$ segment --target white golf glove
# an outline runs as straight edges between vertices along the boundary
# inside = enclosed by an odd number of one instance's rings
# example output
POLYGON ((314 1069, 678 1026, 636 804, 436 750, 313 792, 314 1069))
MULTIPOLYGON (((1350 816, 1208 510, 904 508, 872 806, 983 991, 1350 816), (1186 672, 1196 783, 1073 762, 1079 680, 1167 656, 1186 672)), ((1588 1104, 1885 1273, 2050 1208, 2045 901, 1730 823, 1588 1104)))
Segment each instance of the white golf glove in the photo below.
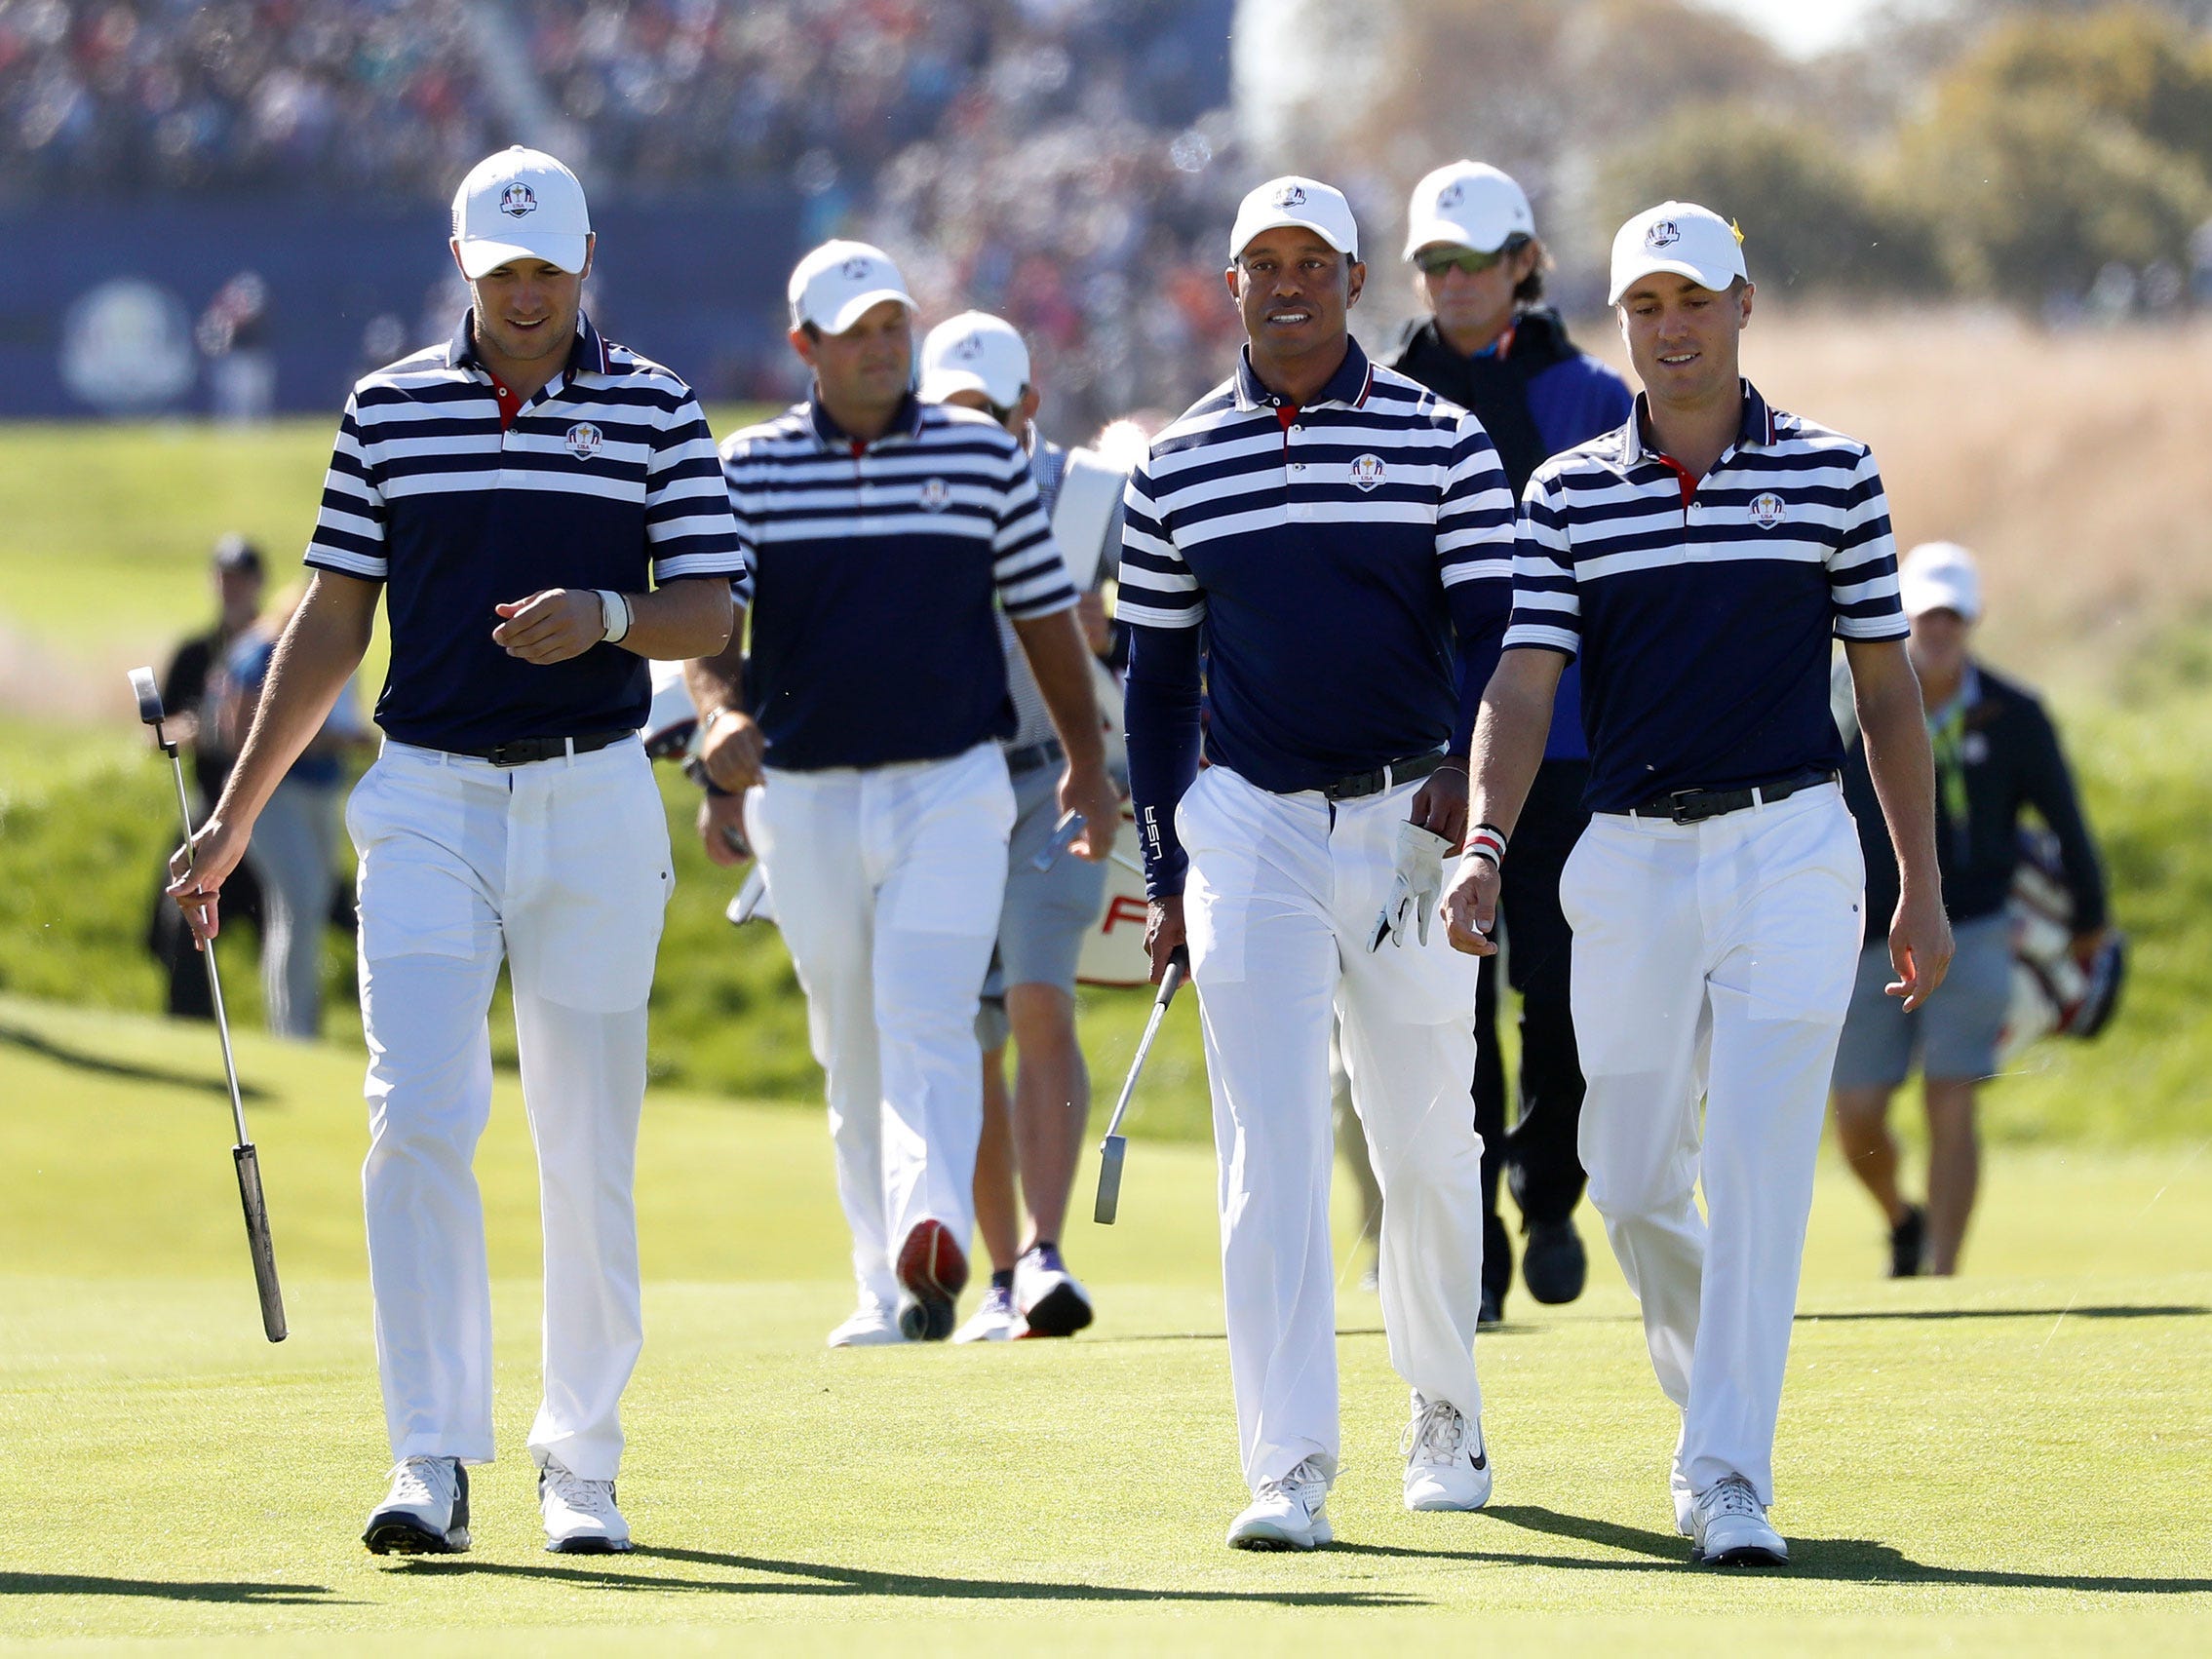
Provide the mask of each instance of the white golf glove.
POLYGON ((1440 904, 1443 887, 1442 860, 1450 845, 1444 838, 1407 820, 1397 826, 1397 849, 1393 886, 1379 913, 1370 949, 1378 952, 1385 939, 1400 945, 1409 919, 1414 922, 1419 944, 1427 945, 1431 917, 1440 904))

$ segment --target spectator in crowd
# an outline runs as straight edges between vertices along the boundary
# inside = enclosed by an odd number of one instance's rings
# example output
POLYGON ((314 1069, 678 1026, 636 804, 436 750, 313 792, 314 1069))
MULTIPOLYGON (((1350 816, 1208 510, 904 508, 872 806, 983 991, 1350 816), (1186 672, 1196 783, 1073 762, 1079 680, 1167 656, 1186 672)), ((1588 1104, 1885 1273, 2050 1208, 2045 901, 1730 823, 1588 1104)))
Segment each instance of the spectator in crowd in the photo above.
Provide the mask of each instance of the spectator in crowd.
POLYGON ((2091 960, 2106 938, 2106 894, 2100 863, 2052 723, 2034 695, 1978 661, 1969 647, 1983 609, 1980 578, 1972 554, 1952 543, 1929 543, 1914 548, 1900 566, 1900 595, 1911 628, 1908 651, 1921 683, 1936 766, 1939 865, 1958 949, 1941 994, 1910 1014, 1882 989, 1891 977, 1885 929, 1898 893, 1898 874, 1846 691, 1837 705, 1850 744, 1844 775, 1845 797, 1858 824, 1866 868, 1866 942, 1837 1058, 1833 1085, 1838 1138, 1844 1157, 1889 1222, 1891 1277, 1955 1274, 1979 1184, 1976 1093, 1991 1072, 2010 999, 2013 960, 2007 900, 2017 861, 2021 810, 2032 807, 2057 837, 2065 884, 2075 905, 2076 957, 2091 960), (1930 1149, 1925 1207, 1902 1197, 1897 1143, 1886 1123, 1890 1099, 1917 1062, 1922 1074, 1930 1149))
MULTIPOLYGON (((1590 819, 1582 798, 1589 775, 1577 663, 1563 669, 1541 764, 1521 814, 1501 896, 1507 979, 1522 998, 1518 1122, 1506 1133, 1506 1085, 1497 1033, 1497 957, 1483 958, 1476 1001, 1475 1123, 1484 1144, 1484 1322, 1500 1320, 1514 1257, 1496 1204, 1503 1172, 1524 1220, 1524 1280, 1536 1302, 1554 1304, 1575 1300, 1586 1282, 1586 1254, 1572 1217, 1586 1183, 1576 1139, 1584 1088, 1570 1005, 1571 931, 1560 907, 1560 872, 1590 819)), ((1517 500, 1543 460, 1623 425, 1634 404, 1623 378, 1572 345, 1557 312, 1540 306, 1548 261, 1527 196, 1514 178, 1493 167, 1462 160, 1431 171, 1413 189, 1405 251, 1425 315, 1411 327, 1391 367, 1477 414, 1492 439, 1517 500)))
MULTIPOLYGON (((981 1306, 952 1337, 955 1342, 1071 1335, 1094 1318, 1087 1291, 1065 1266, 1060 1245, 1089 1112, 1090 1082, 1075 1024, 1075 975, 1084 938, 1100 917, 1107 882, 1106 865, 1057 853, 1058 783, 1067 756, 1012 623, 1000 611, 997 623, 1017 725, 1001 743, 1016 801, 1003 906, 976 1024, 984 1061, 983 1125, 976 1164, 976 1219, 994 1268, 981 1306), (1005 1050, 1011 1038, 1020 1056, 1011 1098, 1006 1084, 1005 1050), (1018 1234, 1017 1179, 1029 1215, 1027 1243, 1018 1234)), ((1032 424, 1042 401, 1022 336, 1001 319, 970 311, 932 328, 923 343, 919 395, 923 402, 958 405, 992 416, 1027 449, 1043 511, 1063 539, 1070 527, 1060 508, 1071 463, 1106 484, 1119 484, 1093 456, 1043 441, 1032 424)), ((1088 547, 1062 541, 1084 597, 1094 596, 1116 486, 1089 523, 1088 547)), ((1083 617, 1086 640, 1097 655, 1104 622, 1083 617)))
MULTIPOLYGON (((356 686, 350 679, 322 728, 277 787, 254 825, 246 859, 261 894, 261 973, 266 1022, 273 1034, 306 1041, 320 1035, 323 936, 331 909, 337 878, 335 855, 345 753, 370 740, 360 714, 356 686)), ((222 664, 215 707, 226 748, 234 755, 250 727, 278 640, 305 594, 295 586, 229 646, 222 664)))
MULTIPOLYGON (((189 751, 196 822, 218 796, 236 755, 211 707, 211 691, 220 684, 220 668, 233 644, 252 627, 264 591, 264 566, 257 547, 233 532, 217 539, 211 560, 211 576, 218 610, 214 626, 179 643, 166 670, 161 687, 168 735, 189 751)), ((171 1016, 213 1019, 213 1006, 200 955, 179 908, 167 897, 165 865, 149 925, 148 947, 167 972, 166 1009, 171 1016)), ((248 870, 233 880, 225 894, 233 913, 260 925, 259 886, 248 870)))

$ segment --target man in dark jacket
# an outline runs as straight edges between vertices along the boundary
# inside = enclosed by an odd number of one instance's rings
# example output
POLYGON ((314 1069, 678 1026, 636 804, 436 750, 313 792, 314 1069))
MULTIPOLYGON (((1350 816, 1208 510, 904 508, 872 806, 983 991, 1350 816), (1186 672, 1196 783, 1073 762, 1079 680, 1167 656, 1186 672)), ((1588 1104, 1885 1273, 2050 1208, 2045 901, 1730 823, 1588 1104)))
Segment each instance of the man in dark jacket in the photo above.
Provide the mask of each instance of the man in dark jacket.
MULTIPOLYGON (((1558 898, 1560 868, 1589 820, 1581 798, 1588 772, 1576 667, 1570 664, 1561 682, 1543 762, 1515 834, 1513 868, 1502 898, 1508 979, 1522 1000, 1519 1121, 1509 1136, 1505 1129, 1505 1079, 1496 1039, 1496 959, 1483 959, 1477 1000, 1476 1125, 1484 1140, 1484 1321, 1499 1319, 1514 1258, 1495 1206, 1499 1173, 1505 1171, 1528 1232, 1522 1270, 1532 1296, 1544 1304, 1572 1301, 1586 1282, 1586 1254, 1571 1218, 1585 1185, 1575 1138, 1584 1088, 1569 1004, 1570 933, 1558 898)), ((1391 367, 1476 413, 1493 439, 1517 501, 1535 468, 1551 456, 1622 425, 1633 403, 1622 377, 1573 347, 1556 312, 1538 308, 1547 261, 1526 195, 1511 177, 1493 167, 1462 161, 1432 171, 1412 192, 1406 253, 1428 316, 1411 329, 1391 367)))
POLYGON ((2099 861, 2052 724, 2035 696, 1975 661, 1967 647, 1983 605, 1973 556, 1953 543, 1915 547, 1900 565, 1900 595, 1912 628, 1908 651, 1921 682, 1937 771, 1938 865, 1958 949, 1941 996, 1910 1015, 1882 990, 1889 975, 1883 919, 1896 903, 1898 877, 1870 777, 1863 741, 1852 741, 1844 774, 1845 798, 1858 823, 1867 870, 1867 942, 1836 1061, 1833 1085, 1839 1141, 1851 1168, 1877 1200, 1890 1225, 1891 1277, 1955 1273, 1979 1181, 1975 1104, 1979 1081, 1990 1075, 2009 1005, 2013 966, 2008 897, 2018 858, 2018 821, 2023 807, 2032 807, 2058 838, 2064 883, 2074 904, 2075 954, 2085 962, 2094 956, 2106 934, 2106 895, 2099 861), (1885 1121, 1891 1096, 1918 1059, 1923 1076, 1930 1147, 1925 1210, 1903 1199, 1898 1185, 1898 1148, 1885 1121))

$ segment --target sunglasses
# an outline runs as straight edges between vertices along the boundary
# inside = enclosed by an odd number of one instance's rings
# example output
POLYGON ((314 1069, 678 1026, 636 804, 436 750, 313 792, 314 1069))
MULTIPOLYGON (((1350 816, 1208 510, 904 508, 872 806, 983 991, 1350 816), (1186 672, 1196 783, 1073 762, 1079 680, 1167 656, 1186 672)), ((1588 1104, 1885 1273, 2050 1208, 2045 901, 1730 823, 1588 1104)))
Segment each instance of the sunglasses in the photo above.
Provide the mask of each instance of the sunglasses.
POLYGON ((1513 249, 1510 241, 1504 248, 1487 252, 1466 249, 1434 249, 1423 251, 1416 256, 1416 266, 1425 277, 1436 278, 1455 269, 1467 276, 1477 276, 1489 271, 1498 265, 1513 249))

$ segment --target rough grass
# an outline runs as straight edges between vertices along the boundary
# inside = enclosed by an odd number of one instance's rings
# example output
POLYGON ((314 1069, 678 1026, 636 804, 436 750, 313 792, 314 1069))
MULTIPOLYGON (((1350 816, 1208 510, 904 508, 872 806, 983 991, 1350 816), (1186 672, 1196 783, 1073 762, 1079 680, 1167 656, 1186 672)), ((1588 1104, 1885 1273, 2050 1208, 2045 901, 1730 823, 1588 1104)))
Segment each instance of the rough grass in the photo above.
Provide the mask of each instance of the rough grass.
POLYGON ((1567 1653, 1748 1640, 1791 1650, 2199 1651, 2212 1624, 2212 1527, 2199 1501, 2212 1462, 2200 1389, 2212 1287, 2212 1160, 2013 1151, 1994 1159, 1970 1281, 1883 1283, 1872 1216, 1831 1166, 1817 1200, 1779 1460, 1780 1520, 1797 1543, 1788 1574, 1723 1578, 1688 1570, 1664 1509, 1670 1413, 1651 1383, 1630 1303, 1601 1244, 1583 1301, 1517 1321, 1480 1345, 1498 1494, 1481 1517, 1408 1517, 1396 1501, 1402 1410, 1372 1300, 1339 1281, 1346 1472, 1332 1505, 1342 1545, 1313 1558, 1235 1556, 1219 1539, 1239 1499, 1215 1262, 1211 1159, 1199 1148, 1136 1144, 1116 1228, 1078 1223, 1068 1250, 1099 1296, 1101 1324, 1075 1343, 826 1354, 818 1341, 848 1296, 826 1136, 815 1117, 654 1094, 640 1167, 649 1345, 629 1401, 623 1497, 644 1549, 624 1561, 560 1561, 540 1553, 521 1445, 535 1393, 537 1244, 527 1137, 506 1081, 479 1159, 495 1278, 501 1461, 477 1476, 477 1551, 452 1563, 374 1562, 355 1542, 385 1467, 369 1343, 356 1173, 365 1138, 356 1060, 246 1035, 240 1044, 295 1334, 279 1348, 260 1340, 224 1148, 229 1126, 209 1031, 0 999, 0 1422, 37 1491, 0 1561, 0 1640, 195 1638, 214 1647, 508 1651, 564 1632, 613 1651, 693 1651, 740 1640, 809 1652, 873 1648, 1246 1652, 1286 1642, 1364 1651, 1482 1640, 1567 1653))

